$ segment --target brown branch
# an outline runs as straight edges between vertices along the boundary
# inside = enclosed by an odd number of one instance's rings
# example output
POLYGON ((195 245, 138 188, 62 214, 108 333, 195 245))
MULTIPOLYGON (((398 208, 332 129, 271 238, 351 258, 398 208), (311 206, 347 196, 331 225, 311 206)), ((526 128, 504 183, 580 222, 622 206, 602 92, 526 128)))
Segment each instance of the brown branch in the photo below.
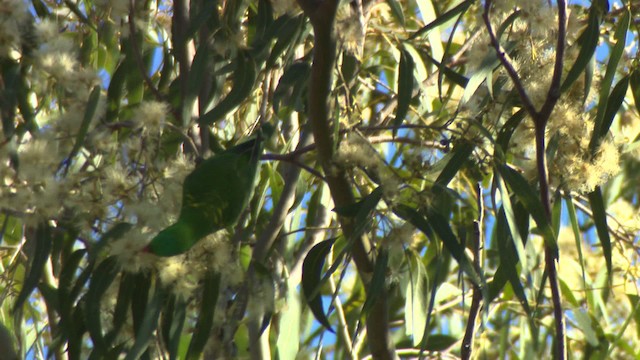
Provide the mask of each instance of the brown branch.
POLYGON ((528 95, 523 85, 517 72, 511 63, 507 58, 507 54, 501 46, 494 32, 489 18, 492 1, 488 0, 485 3, 485 9, 482 16, 487 29, 491 44, 495 50, 498 58, 510 77, 526 111, 533 117, 537 114, 537 110, 528 95))
POLYGON ((191 111, 192 101, 190 98, 188 105, 186 102, 186 95, 188 92, 188 77, 190 72, 191 62, 189 55, 187 38, 186 34, 189 27, 189 0, 175 0, 173 3, 172 32, 172 43, 176 59, 179 65, 180 100, 178 110, 178 122, 181 126, 185 126, 189 122, 191 111))
MULTIPOLYGON (((336 45, 334 24, 336 11, 339 1, 335 0, 316 1, 312 0, 297 0, 299 4, 311 21, 314 32, 314 52, 308 99, 308 114, 317 148, 317 157, 324 171, 330 191, 336 207, 340 207, 353 204, 355 199, 350 182, 345 171, 332 164, 335 151, 335 140, 332 135, 333 129, 329 116, 330 110, 329 100, 331 95, 333 69, 335 64, 336 56, 336 45)), ((366 324, 369 338, 369 346, 372 356, 376 359, 397 359, 389 331, 389 322, 387 304, 387 293, 384 289, 378 294, 378 298, 368 316, 366 324)), ((352 243, 352 256, 366 289, 370 281, 374 267, 374 262, 370 253, 370 245, 364 236, 354 236, 356 226, 350 218, 338 216, 344 234, 352 243)))
MULTIPOLYGON (((546 125, 555 105, 560 97, 560 88, 562 76, 563 59, 566 39, 567 6, 565 0, 558 0, 558 34, 556 48, 556 54, 551 84, 541 110, 537 111, 527 94, 517 72, 508 59, 493 31, 489 18, 489 14, 491 6, 491 0, 486 0, 483 18, 493 46, 501 63, 509 75, 524 107, 533 120, 535 125, 536 160, 540 189, 540 197, 547 220, 551 223, 551 207, 549 194, 548 171, 546 160, 546 148, 545 141, 546 125)), ((545 264, 551 290, 556 336, 555 359, 563 360, 567 358, 567 354, 565 334, 565 324, 557 275, 558 249, 545 244, 545 264)))

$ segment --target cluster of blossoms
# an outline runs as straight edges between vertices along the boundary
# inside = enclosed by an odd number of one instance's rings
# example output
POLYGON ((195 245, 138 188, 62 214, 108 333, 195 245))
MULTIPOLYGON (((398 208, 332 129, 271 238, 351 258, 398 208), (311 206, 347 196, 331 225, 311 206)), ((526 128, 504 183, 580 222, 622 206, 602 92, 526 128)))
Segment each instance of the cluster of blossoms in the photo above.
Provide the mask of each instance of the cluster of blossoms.
POLYGON ((0 5, 0 57, 13 57, 14 53, 19 52, 19 50, 23 44, 23 35, 27 21, 30 16, 25 2, 21 0, 5 0, 0 5))
MULTIPOLYGON (((619 172, 619 149, 615 139, 605 138, 595 150, 589 146, 593 131, 595 114, 594 97, 597 93, 598 82, 597 73, 591 91, 585 95, 585 77, 579 78, 559 100, 547 124, 546 142, 557 148, 549 162, 551 186, 579 192, 589 192, 615 175, 619 172)), ((520 3, 513 1, 494 1, 490 16, 494 33, 502 29, 501 45, 509 50, 509 60, 517 72, 528 97, 536 108, 540 110, 547 97, 554 68, 557 27, 557 16, 554 9, 543 1, 520 3), (513 21, 505 27, 506 20, 513 21), (518 16, 513 20, 513 14, 517 12, 518 16)), ((506 99, 504 94, 512 91, 513 86, 504 69, 500 67, 493 82, 506 81, 504 88, 494 95, 494 99, 479 110, 478 98, 488 98, 477 93, 486 93, 486 89, 481 88, 472 99, 464 109, 471 112, 484 111, 486 121, 483 125, 488 128, 499 128, 514 113, 505 110, 506 99)), ((535 162, 534 125, 528 116, 516 130, 511 140, 511 151, 527 174, 535 174, 535 162)), ((576 41, 582 29, 576 13, 570 13, 567 30, 567 49, 564 60, 564 77, 577 58, 579 46, 576 41)), ((470 72, 477 71, 486 59, 496 55, 487 35, 477 37, 468 55, 470 72)), ((478 9, 478 28, 486 25, 480 17, 484 9, 478 9)))
POLYGON ((401 184, 398 178, 383 161, 380 155, 365 138, 360 135, 354 133, 349 135, 340 145, 334 159, 337 164, 344 167, 349 168, 361 167, 375 174, 379 180, 383 190, 385 200, 392 202, 397 196, 401 184))
MULTIPOLYGON (((72 226, 79 231, 78 238, 92 243, 115 223, 126 222, 134 225, 123 237, 111 244, 109 254, 117 257, 123 269, 129 272, 158 270, 161 281, 184 297, 188 297, 202 275, 211 267, 222 270, 236 284, 243 273, 238 264, 231 260, 229 244, 218 236, 196 248, 187 256, 159 263, 157 258, 140 252, 154 235, 173 222, 179 213, 183 179, 193 168, 193 162, 182 155, 168 158, 161 155, 161 139, 170 116, 169 105, 159 101, 145 100, 137 104, 123 104, 127 108, 114 118, 107 119, 107 102, 105 94, 101 89, 92 119, 86 119, 91 94, 105 82, 96 69, 82 61, 76 43, 80 32, 66 30, 62 23, 78 21, 73 13, 61 14, 57 21, 45 20, 28 25, 32 19, 23 0, 0 3, 0 58, 9 57, 17 63, 28 63, 28 100, 35 111, 36 129, 16 135, 0 147, 0 209, 18 217, 27 227, 46 221, 55 226, 72 226), (21 54, 21 46, 27 24, 33 36, 31 40, 32 52, 21 54), (180 272, 186 266, 191 269, 189 276, 181 277, 180 272), (78 135, 88 122, 85 136, 78 135)), ((110 16, 123 17, 128 9, 128 0, 109 3, 110 16)), ((27 121, 18 114, 15 121, 19 124, 27 121)))

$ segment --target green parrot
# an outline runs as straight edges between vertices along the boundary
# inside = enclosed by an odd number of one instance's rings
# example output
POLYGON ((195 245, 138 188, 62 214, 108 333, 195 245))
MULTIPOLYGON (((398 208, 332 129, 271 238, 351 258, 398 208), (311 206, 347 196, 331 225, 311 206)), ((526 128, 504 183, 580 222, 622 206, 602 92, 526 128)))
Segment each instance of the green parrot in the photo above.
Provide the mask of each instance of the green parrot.
POLYGON ((146 251, 161 256, 173 256, 186 252, 200 240, 206 236, 219 230, 235 224, 251 198, 256 184, 257 169, 264 145, 264 140, 274 131, 265 124, 259 129, 256 137, 217 154, 205 160, 194 169, 185 179, 183 185, 182 205, 177 222, 158 233, 147 246, 146 251))

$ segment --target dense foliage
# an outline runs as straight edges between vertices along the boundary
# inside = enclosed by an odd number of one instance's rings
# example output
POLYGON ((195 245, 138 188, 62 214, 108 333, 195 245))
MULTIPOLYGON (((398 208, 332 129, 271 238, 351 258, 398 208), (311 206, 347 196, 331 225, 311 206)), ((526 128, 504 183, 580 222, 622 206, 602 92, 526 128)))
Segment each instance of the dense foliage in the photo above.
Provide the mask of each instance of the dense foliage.
POLYGON ((639 4, 635 2, 496 1, 362 0, 190 0, 3 0, 0 4, 0 225, 0 346, 7 358, 104 359, 332 358, 336 359, 451 358, 537 358, 630 359, 640 357, 640 301, 638 260, 640 253, 640 133, 639 4), (199 172, 197 189, 187 193, 194 199, 210 185, 241 199, 223 226, 214 227, 200 212, 192 222, 207 235, 181 256, 159 257, 148 251, 149 241, 179 218, 184 180, 202 161, 257 135, 264 123, 276 130, 266 138, 256 181, 235 181, 232 168, 206 182, 199 172))

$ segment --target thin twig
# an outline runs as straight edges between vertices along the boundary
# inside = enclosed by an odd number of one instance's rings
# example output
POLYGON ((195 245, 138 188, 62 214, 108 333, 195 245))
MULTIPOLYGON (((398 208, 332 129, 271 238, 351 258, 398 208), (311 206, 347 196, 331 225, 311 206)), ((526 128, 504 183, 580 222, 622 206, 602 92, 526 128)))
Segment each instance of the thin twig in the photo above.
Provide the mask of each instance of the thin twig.
POLYGON ((496 52, 498 58, 510 77, 526 111, 533 117, 538 113, 534 105, 528 95, 517 72, 511 63, 507 58, 507 54, 500 44, 494 32, 489 18, 492 1, 488 0, 485 3, 485 9, 482 16, 490 39, 490 41, 496 52))

